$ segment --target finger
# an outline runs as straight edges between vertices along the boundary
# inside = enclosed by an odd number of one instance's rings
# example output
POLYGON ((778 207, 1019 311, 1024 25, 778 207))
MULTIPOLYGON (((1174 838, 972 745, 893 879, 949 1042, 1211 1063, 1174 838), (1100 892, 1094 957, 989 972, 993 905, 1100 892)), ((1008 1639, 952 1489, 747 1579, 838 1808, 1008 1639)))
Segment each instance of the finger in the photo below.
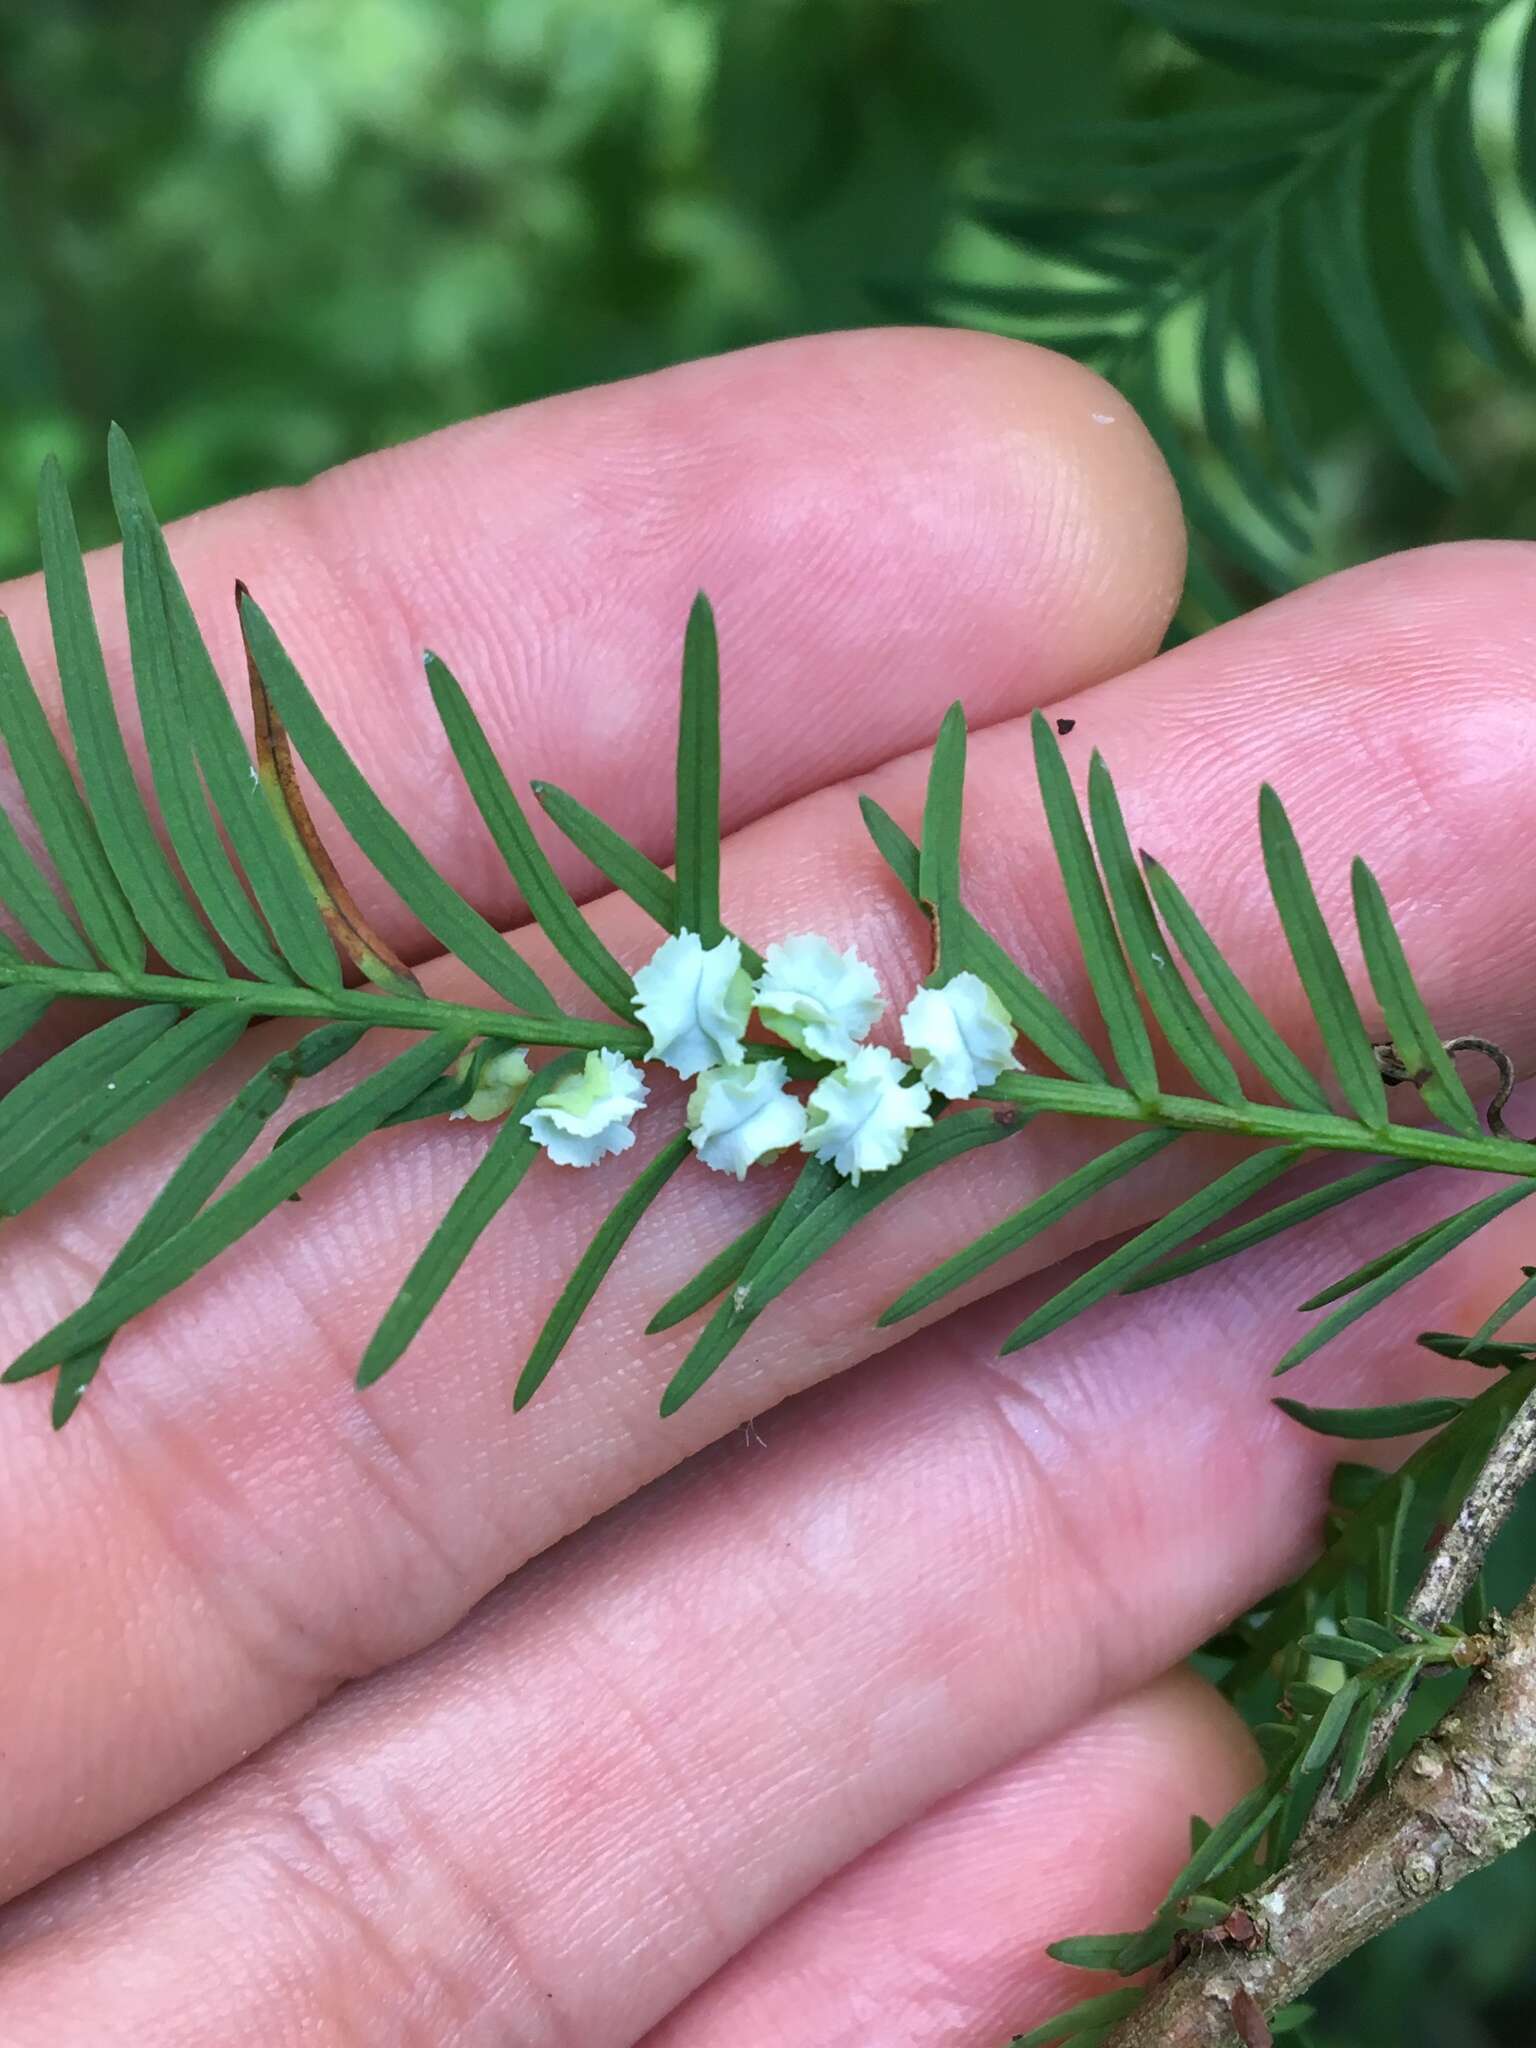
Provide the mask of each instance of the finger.
POLYGON ((871 1372, 846 1376, 723 1444, 533 1566, 433 1651, 345 1694, 224 1784, 15 1910, 0 1993, 15 2048, 90 2035, 110 1995, 121 2036, 166 2047, 354 2038, 499 2029, 528 2048, 578 2042, 623 2048, 835 1872, 951 1795, 1143 1685, 1295 1567, 1321 1515, 1334 1448, 1275 1414, 1259 1359, 1234 1347, 1227 1304, 1207 1276, 1187 1303, 1122 1304, 1096 1342, 1062 1342, 1044 1363, 991 1362, 999 1335, 1029 1296, 982 1304, 871 1372))
POLYGON ((1150 1917, 1188 1852, 1189 1815, 1219 1815, 1244 1794, 1256 1772, 1251 1738, 1230 1708, 1191 1673, 1180 1671, 960 1793, 871 1851, 785 1916, 645 2038, 644 2048, 808 2048, 866 2048, 872 2036, 936 2048, 989 2048, 1096 1993, 1122 1986, 1051 1961, 1043 1950, 1064 1935, 1140 1926, 1150 1917))
MULTIPOLYGON (((1010 715, 1153 652, 1178 597, 1184 530, 1160 457, 1130 410, 1092 373, 1041 348, 941 330, 884 330, 790 341, 520 408, 343 466, 302 489, 242 499, 173 528, 172 549, 236 702, 246 693, 232 589, 239 576, 262 602, 349 748, 440 869, 489 917, 509 926, 523 913, 509 876, 465 799, 421 675, 422 651, 432 646, 457 670, 514 782, 538 773, 587 797, 658 859, 672 851, 671 743, 682 628, 696 589, 707 588, 721 617, 725 670, 726 826, 927 741, 960 678, 979 723, 1010 715)), ((115 549, 93 560, 91 582, 120 699, 132 695, 115 549)), ((0 592, 50 702, 56 699, 42 590, 36 578, 0 592)), ((435 950, 380 883, 341 860, 370 918, 410 958, 435 950)), ((564 873, 590 887, 591 873, 557 847, 564 873)))
MULTIPOLYGON (((31 1671, 4 1673, 14 1771, 13 1882, 81 1851, 222 1768, 340 1682, 430 1642, 513 1567, 729 1426, 892 1341, 874 1319, 910 1279, 1104 1144, 1103 1133, 1039 1121, 1025 1136, 890 1206, 771 1313, 697 1402, 662 1424, 655 1401, 692 1334, 645 1340, 651 1311, 766 1199, 690 1167, 611 1278, 538 1403, 514 1421, 508 1392, 541 1320, 618 1186, 617 1177, 545 1172, 470 1262, 415 1352, 363 1403, 349 1385, 367 1328, 465 1174, 477 1140, 458 1127, 385 1139, 201 1282, 126 1332, 63 1457, 48 1433, 44 1388, 14 1391, 3 1460, 0 1593, 39 1650, 31 1671), (131 1778, 116 1766, 122 1670, 138 1684, 145 1746, 131 1778)), ((1499 910, 1498 879, 1522 873, 1525 735, 1536 729, 1522 643, 1530 618, 1522 553, 1468 549, 1377 566, 1277 607, 1275 631, 1297 654, 1290 682, 1257 621, 1208 638, 1148 673, 1073 700, 1080 723, 1122 769, 1137 832, 1172 858, 1198 904, 1216 894, 1218 937, 1261 986, 1288 1035, 1306 1037, 1296 986, 1281 984, 1248 815, 1261 756, 1286 791, 1333 904, 1347 851, 1371 847, 1436 1016, 1518 1044, 1535 936, 1499 910), (1438 648, 1444 636, 1497 710, 1502 752, 1474 756, 1438 648), (1379 771, 1366 786, 1339 773, 1352 740, 1374 746, 1379 771), (1390 622, 1417 609, 1437 623, 1430 646, 1390 622), (1418 776, 1438 731, 1444 743, 1443 780, 1418 776), (1268 697, 1262 730, 1247 720, 1253 674, 1268 697), (1468 872, 1491 876, 1488 895, 1465 893, 1468 872), (1390 692, 1400 753, 1381 729, 1390 692)), ((727 875, 731 916, 750 935, 820 926, 859 944, 901 1004, 919 969, 921 935, 856 835, 851 795, 826 793, 734 840, 727 875)), ((1037 815, 1025 802, 1024 734, 1002 725, 974 747, 975 901, 1014 950, 1081 1018, 1086 1002, 1037 815)), ((41 1329, 78 1295, 188 1139, 176 1121, 136 1142, 137 1177, 118 1160, 10 1227, 7 1256, 18 1339, 41 1329)), ((1212 1168, 1210 1152, 1183 1148, 1035 1247, 1022 1269, 1143 1219, 1212 1168)), ((921 803, 921 763, 905 762, 878 778, 876 794, 909 814, 921 803)), ((602 926, 626 957, 643 957, 655 935, 609 905, 602 926)), ((674 1128, 659 1096, 644 1144, 674 1128)))

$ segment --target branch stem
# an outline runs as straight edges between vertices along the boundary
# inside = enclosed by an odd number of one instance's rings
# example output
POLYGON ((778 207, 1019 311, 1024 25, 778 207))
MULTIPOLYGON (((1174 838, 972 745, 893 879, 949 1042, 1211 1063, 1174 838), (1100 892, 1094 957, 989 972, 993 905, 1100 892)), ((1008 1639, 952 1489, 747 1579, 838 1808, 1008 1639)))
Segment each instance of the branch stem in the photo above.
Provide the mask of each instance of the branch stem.
POLYGON ((1417 1745, 1393 1777, 1318 1838, 1248 1902, 1259 1944, 1250 1955, 1222 1948, 1193 1956, 1165 1979, 1110 2037, 1112 2048, 1235 2048, 1242 2039, 1232 2012, 1245 1993, 1266 2015, 1299 1997, 1328 1969, 1443 1891, 1517 1847, 1536 1827, 1536 1595, 1528 1595, 1509 1624, 1503 1647, 1431 1735, 1417 1745))
POLYGON ((192 1009, 215 1007, 244 1008, 256 1016, 344 1022, 417 1031, 462 1031, 466 1037, 485 1035, 529 1045, 554 1045, 645 1054, 650 1038, 641 1027, 565 1016, 537 1016, 435 999, 362 989, 318 990, 305 986, 241 979, 211 982, 149 972, 132 977, 0 959, 0 986, 21 985, 47 989, 58 996, 124 1003, 157 1003, 192 1009))
MULTIPOLYGON (((1248 1904, 1261 1944, 1252 1955, 1194 1955, 1180 1964, 1112 2036, 1112 2048, 1226 2048, 1242 2039, 1232 2009, 1243 1993, 1266 2015, 1294 1999, 1330 1967, 1426 1901, 1514 1847, 1536 1826, 1536 1593, 1528 1594, 1491 1666, 1387 1783, 1371 1791, 1407 1705, 1407 1697, 1375 1722, 1357 1781, 1363 1792, 1340 1805, 1332 1778, 1287 1863, 1248 1904)), ((1454 1618, 1473 1588, 1493 1542, 1536 1469, 1536 1388, 1531 1389, 1506 1423, 1450 1526, 1440 1535, 1403 1618, 1424 1631, 1437 1631, 1454 1618)))
POLYGON ((1466 1138, 1449 1131, 1396 1123, 1371 1126, 1346 1116, 1247 1102, 1231 1104, 1162 1093, 1147 1099, 1112 1085, 1012 1074, 1003 1076, 984 1094, 1040 1111, 1269 1140, 1321 1150, 1391 1157, 1475 1171, 1492 1171, 1514 1178, 1536 1178, 1536 1146, 1505 1138, 1466 1138))
MULTIPOLYGON (((1454 1619, 1479 1577, 1491 1546, 1528 1481, 1536 1474, 1536 1390, 1532 1391, 1507 1423, 1453 1521, 1436 1544, 1403 1617, 1407 1622, 1427 1632, 1435 1632, 1454 1619)), ((1410 1700, 1406 1694, 1391 1711, 1380 1715, 1374 1723, 1356 1783, 1367 1788, 1384 1761, 1410 1700)), ((1335 1796, 1336 1774, 1321 1796, 1297 1845, 1299 1853, 1328 1828, 1337 1826, 1342 1809, 1335 1796)))

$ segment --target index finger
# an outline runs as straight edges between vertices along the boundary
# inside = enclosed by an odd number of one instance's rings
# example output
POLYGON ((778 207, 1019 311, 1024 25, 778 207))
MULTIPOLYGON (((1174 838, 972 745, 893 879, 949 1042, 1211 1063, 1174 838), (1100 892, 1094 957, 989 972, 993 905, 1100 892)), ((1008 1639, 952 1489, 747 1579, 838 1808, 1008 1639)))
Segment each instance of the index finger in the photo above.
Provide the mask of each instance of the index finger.
MULTIPOLYGON (((237 576, 259 597, 354 757, 437 866, 488 920, 514 926, 525 907, 460 787, 420 672, 423 649, 434 646, 460 676, 513 783, 535 771, 586 797, 657 860, 671 856, 670 731, 683 623, 699 586, 714 598, 727 632, 723 825, 729 831, 797 796, 923 744, 962 685, 975 724, 988 724, 1109 674, 1155 650, 1180 587, 1184 532, 1162 460, 1129 408, 1090 371, 1042 349, 978 334, 886 329, 777 344, 490 416, 342 467, 303 487, 242 499, 172 527, 170 545, 219 667, 243 711, 245 665, 232 593, 237 576)), ((339 863, 375 927, 409 960, 437 948, 330 827, 339 863)), ((57 716, 58 696, 41 581, 34 577, 0 592, 46 703, 57 716)), ((119 705, 132 699, 116 549, 88 565, 119 705)), ((568 847, 550 847, 568 882, 591 893, 594 878, 568 847)), ((0 802, 18 809, 8 765, 0 767, 0 802)), ((141 784, 149 781, 129 715, 141 784)))

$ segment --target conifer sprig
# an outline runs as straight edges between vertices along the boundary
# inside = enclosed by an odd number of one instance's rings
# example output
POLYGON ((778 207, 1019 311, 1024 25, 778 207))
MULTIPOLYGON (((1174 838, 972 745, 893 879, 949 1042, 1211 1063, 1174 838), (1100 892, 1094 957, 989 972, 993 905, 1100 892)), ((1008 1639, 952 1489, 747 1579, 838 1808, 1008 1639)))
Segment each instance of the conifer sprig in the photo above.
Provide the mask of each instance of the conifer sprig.
MULTIPOLYGON (((868 967, 814 935, 769 935, 760 954, 720 923, 720 683, 714 619, 701 598, 688 625, 680 712, 678 875, 668 875, 573 798, 536 784, 546 812, 670 936, 642 970, 622 965, 556 875, 461 687, 436 656, 426 660, 431 692, 472 801, 550 945, 610 1016, 575 1016, 435 868, 349 756, 253 596, 240 598, 257 720, 254 760, 231 714, 124 439, 111 445, 136 696, 167 853, 134 776, 110 690, 63 483, 50 466, 41 499, 46 574, 74 773, 8 634, 0 635, 0 729, 53 874, 45 874, 12 824, 0 831, 0 890, 22 942, 0 944, 0 1040, 22 1044, 59 998, 97 999, 118 1013, 35 1067, 0 1103, 0 1214, 16 1215, 197 1082, 261 1019, 301 1019, 310 1033, 245 1084, 194 1145, 88 1299, 12 1361, 8 1380, 58 1370, 57 1420, 74 1412, 116 1331, 238 1243, 286 1200, 380 1129, 431 1116, 506 1117, 361 1352, 364 1385, 396 1365, 482 1235, 515 1195, 533 1204, 550 1156, 617 1175, 655 1061, 695 1079, 687 1126, 609 1200, 609 1212, 557 1300, 509 1399, 528 1401, 555 1365, 626 1243, 679 1175, 710 1167, 739 1174, 790 1145, 810 1154, 786 1197, 656 1310, 655 1331, 716 1305, 661 1395, 670 1414, 717 1373, 758 1317, 877 1207, 953 1161, 1064 1114, 1134 1130, 916 1279, 885 1312, 887 1325, 930 1311, 1195 1132, 1233 1141, 1212 1177, 1034 1311, 1007 1346, 1036 1342, 1114 1290, 1148 1286, 1230 1256, 1426 1164, 1500 1176, 1501 1185, 1314 1298, 1318 1319, 1280 1362, 1296 1363, 1536 1189, 1536 1149, 1484 1129, 1456 1059, 1436 1028, 1375 878, 1355 873, 1357 931, 1384 1023, 1379 1041, 1368 1031, 1279 796, 1261 795, 1261 842, 1276 914, 1329 1064, 1314 1072, 1267 1020, 1167 870, 1133 848, 1109 768, 1095 756, 1086 772, 1087 816, 1049 720, 1033 723, 1043 813, 1094 1014, 1073 1021, 982 925, 963 896, 964 713, 951 707, 934 751, 920 846, 867 798, 863 810, 875 846, 933 922, 931 969, 900 1020, 913 1066, 863 1041, 884 1004, 868 967), (312 775, 364 857, 490 994, 478 1005, 432 997, 366 922, 317 835, 302 775, 312 775), (253 1160, 289 1093, 387 1028, 410 1042, 293 1121, 253 1160), (1349 1172, 1287 1195, 1301 1165, 1352 1154, 1349 1172), (1438 1122, 1393 1120, 1389 1084, 1405 1082, 1438 1122), (751 1007, 782 1043, 744 1038, 751 1007), (522 1049, 561 1052, 531 1079, 522 1049)), ((1474 1356, 1501 1352, 1493 1326, 1476 1334, 1474 1356)))

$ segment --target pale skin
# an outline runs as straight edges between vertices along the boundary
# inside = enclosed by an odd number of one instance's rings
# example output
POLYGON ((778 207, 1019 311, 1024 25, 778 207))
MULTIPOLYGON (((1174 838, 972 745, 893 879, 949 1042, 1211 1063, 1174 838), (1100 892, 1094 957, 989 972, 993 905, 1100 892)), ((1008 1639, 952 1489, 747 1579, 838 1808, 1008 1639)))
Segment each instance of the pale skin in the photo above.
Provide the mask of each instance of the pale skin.
MULTIPOLYGON (((487 1139, 471 1126, 414 1127, 379 1139, 124 1338, 65 1436, 50 1433, 46 1383, 0 1396, 0 2027, 8 2047, 517 2043, 520 2048, 987 2048, 1094 1986, 1040 1956, 1055 1935, 1136 1925, 1180 1860, 1190 1811, 1220 1812, 1255 1768, 1242 1728, 1178 1663, 1308 1554, 1335 1451, 1272 1410, 1267 1372, 1310 1288, 1446 1210, 1459 1190, 1411 1184, 1242 1262, 1099 1313, 1005 1362, 995 1348, 1062 1259, 1166 1206, 1216 1156, 1190 1147, 990 1278, 986 1297, 896 1345, 873 1318, 906 1282, 1106 1140, 1059 1119, 894 1203, 768 1315, 700 1399, 663 1424, 656 1401, 691 1332, 643 1338, 650 1311, 780 1185, 683 1172, 532 1407, 512 1416, 515 1373, 574 1256, 632 1169, 677 1126, 663 1086, 629 1159, 586 1174, 541 1167, 395 1373, 362 1398, 350 1379, 373 1318, 487 1139)), ((1280 786, 1331 911, 1343 910, 1350 853, 1372 857, 1438 1021, 1530 1054, 1529 792, 1536 733, 1532 552, 1494 543, 1428 551, 1333 578, 1159 658, 1184 549, 1172 484, 1122 398, 1062 359, 987 337, 892 332, 801 341, 523 409, 189 521, 171 539, 227 679, 239 678, 231 584, 249 582, 375 783, 464 892, 546 961, 455 780, 416 663, 429 644, 455 666, 514 777, 558 780, 665 859, 676 656, 694 588, 714 598, 726 661, 724 914, 756 944, 809 927, 860 947, 901 1009, 922 969, 923 931, 864 839, 854 795, 867 788, 915 830, 928 742, 955 694, 974 725, 966 867, 973 906, 1080 1021, 1088 1008, 1037 810, 1024 717, 1037 704, 1077 721, 1068 759, 1106 752, 1138 838, 1168 862, 1294 1043, 1314 1043, 1262 898, 1254 814, 1259 780, 1280 786)), ((221 1077, 0 1235, 8 1353, 75 1304, 231 1081, 280 1043, 272 1026, 221 1077)), ((1474 1323, 1519 1264, 1518 1217, 1310 1366, 1295 1390, 1333 1404, 1448 1385, 1412 1332, 1474 1323)), ((355 889, 432 988, 469 986, 367 876, 355 889)), ((610 945, 634 966, 657 934, 556 849, 610 945)), ((37 675, 51 684, 39 588, 2 593, 37 675)), ((127 683, 114 557, 93 566, 116 681, 127 683)))

